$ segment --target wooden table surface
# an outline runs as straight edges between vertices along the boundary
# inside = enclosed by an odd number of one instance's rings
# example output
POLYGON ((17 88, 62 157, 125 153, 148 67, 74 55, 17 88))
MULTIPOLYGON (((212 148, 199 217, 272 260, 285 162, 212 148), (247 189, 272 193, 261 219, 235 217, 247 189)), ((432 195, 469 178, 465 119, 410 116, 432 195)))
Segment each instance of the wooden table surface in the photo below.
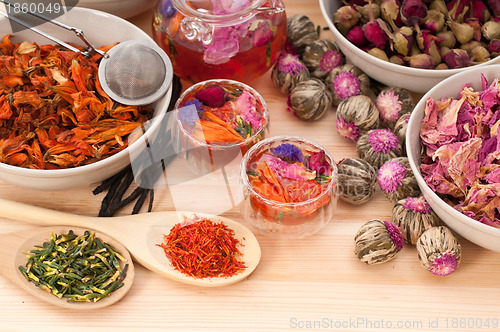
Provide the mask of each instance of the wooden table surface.
MULTIPOLYGON (((479 247, 459 237, 463 250, 463 262, 456 272, 446 277, 433 276, 420 265, 414 246, 406 246, 394 260, 377 266, 369 266, 359 262, 353 253, 353 236, 363 223, 374 218, 390 220, 392 205, 378 189, 372 200, 361 206, 354 206, 339 202, 333 219, 322 231, 308 238, 300 240, 281 240, 257 234, 262 250, 262 261, 251 276, 240 283, 220 288, 203 288, 182 284, 157 275, 136 263, 135 282, 127 296, 114 305, 97 311, 79 312, 63 309, 47 304, 28 294, 0 275, 0 330, 81 330, 89 328, 101 328, 106 331, 159 330, 266 331, 307 329, 332 330, 386 331, 390 328, 401 330, 500 330, 499 321, 500 286, 496 285, 500 271, 500 254, 479 247)), ((356 156, 355 146, 339 137, 335 129, 335 112, 333 108, 321 121, 309 123, 301 121, 286 111, 286 98, 271 84, 269 73, 251 85, 267 100, 271 115, 271 135, 293 134, 315 140, 326 148, 336 160, 356 156)), ((97 216, 102 196, 92 196, 92 187, 60 192, 38 192, 0 183, 0 195, 4 198, 77 214, 97 216)), ((223 212, 225 208, 216 204, 227 200, 193 186, 171 185, 157 187, 154 210, 158 211, 187 206, 202 212, 211 212, 215 208, 223 212)), ((326 26, 316 0, 285 0, 288 16, 299 13, 308 15, 317 25, 326 26)), ((35 227, 27 224, 0 218, 0 234, 7 233, 35 227)), ((152 14, 150 10, 130 20, 151 33, 150 23, 152 14)), ((222 214, 243 222, 237 207, 222 214)), ((331 38, 329 31, 323 31, 320 38, 331 38)), ((414 95, 417 101, 422 95, 414 95)))

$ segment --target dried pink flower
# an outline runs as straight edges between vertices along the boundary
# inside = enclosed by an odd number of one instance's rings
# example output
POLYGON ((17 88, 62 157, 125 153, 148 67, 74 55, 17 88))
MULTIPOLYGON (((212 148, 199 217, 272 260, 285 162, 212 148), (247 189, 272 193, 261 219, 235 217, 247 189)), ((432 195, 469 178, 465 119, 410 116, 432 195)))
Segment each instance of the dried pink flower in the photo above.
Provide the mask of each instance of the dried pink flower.
POLYGON ((422 214, 429 213, 432 211, 430 206, 426 200, 423 196, 419 196, 421 197, 407 197, 403 205, 404 208, 422 214))
POLYGON ((208 106, 213 108, 217 107, 221 107, 225 104, 226 92, 221 86, 217 85, 213 85, 211 86, 199 91, 195 94, 195 98, 202 102, 204 104, 208 106))
POLYGON ((399 251, 404 247, 404 239, 402 234, 399 228, 395 223, 387 221, 384 221, 385 226, 398 252, 399 251))
POLYGON ((396 160, 392 160, 383 164, 380 168, 378 172, 378 182, 381 189, 386 193, 392 193, 396 192, 398 186, 402 185, 402 181, 405 177, 407 172, 406 167, 400 163, 396 160))
POLYGON ((275 38, 274 33, 271 29, 268 22, 267 21, 264 21, 260 22, 255 30, 251 32, 252 40, 255 46, 257 47, 265 45, 270 42, 275 38))
POLYGON ((399 117, 400 113, 402 109, 402 101, 400 101, 398 95, 395 94, 394 91, 382 91, 376 98, 375 104, 379 112, 380 119, 384 122, 395 122, 399 117))
POLYGON ((299 56, 289 53, 285 53, 284 55, 280 56, 276 65, 277 65, 279 71, 290 74, 291 75, 295 75, 299 74, 299 72, 303 70, 307 70, 307 67, 299 60, 299 56))
POLYGON ((296 180, 301 180, 314 179, 316 175, 315 176, 315 172, 308 171, 303 167, 296 163, 289 163, 275 156, 270 154, 263 155, 263 161, 267 163, 267 164, 280 180, 286 178, 296 180))
POLYGON ((240 115, 243 120, 251 125, 254 131, 259 130, 262 126, 263 120, 263 116, 257 109, 257 101, 255 97, 249 91, 245 91, 237 98, 236 103, 237 106, 240 111, 240 115))
POLYGON ((432 274, 440 276, 446 276, 452 273, 458 267, 459 261, 457 257, 450 253, 446 252, 441 255, 437 257, 432 261, 430 262, 431 266, 430 266, 429 270, 432 274))
POLYGON ((380 153, 388 153, 392 150, 398 149, 399 143, 397 136, 388 129, 376 129, 368 132, 369 138, 368 136, 368 141, 375 152, 380 153))
POLYGON ((330 176, 331 176, 332 172, 331 171, 331 167, 327 159, 326 160, 326 155, 324 151, 320 151, 320 152, 315 153, 310 156, 307 162, 307 167, 312 170, 315 171, 317 175, 321 175, 324 174, 330 176))
POLYGON ((358 127, 352 122, 347 122, 342 118, 338 118, 336 124, 337 133, 346 139, 356 142, 360 135, 360 132, 358 127))
POLYGON ((341 100, 346 99, 350 97, 358 95, 361 91, 361 84, 359 78, 354 74, 350 72, 342 72, 336 76, 333 82, 334 91, 341 100))
POLYGON ((320 60, 320 67, 319 65, 320 70, 326 72, 330 72, 335 68, 340 66, 344 64, 344 61, 343 56, 339 51, 335 50, 329 50, 324 53, 320 60))

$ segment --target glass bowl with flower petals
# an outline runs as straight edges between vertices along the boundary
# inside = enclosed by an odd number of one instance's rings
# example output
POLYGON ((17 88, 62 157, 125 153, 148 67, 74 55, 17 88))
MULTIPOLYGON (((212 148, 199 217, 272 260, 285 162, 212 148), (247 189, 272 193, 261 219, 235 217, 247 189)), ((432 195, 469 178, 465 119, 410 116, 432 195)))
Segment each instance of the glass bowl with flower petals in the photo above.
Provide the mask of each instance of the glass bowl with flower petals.
POLYGON ((330 222, 337 204, 337 169, 335 161, 325 149, 316 143, 304 138, 292 136, 278 136, 263 140, 252 147, 244 157, 241 164, 241 177, 244 193, 244 198, 240 206, 243 217, 256 231, 284 239, 297 239, 306 237, 316 233, 330 222))
POLYGON ((178 157, 186 162, 186 166, 195 174, 202 176, 223 169, 225 173, 232 173, 237 180, 239 176, 239 165, 244 154, 255 144, 268 136, 269 128, 269 114, 265 100, 258 92, 246 84, 232 80, 216 79, 200 82, 190 87, 181 95, 176 104, 173 125, 173 135, 174 149, 178 157))

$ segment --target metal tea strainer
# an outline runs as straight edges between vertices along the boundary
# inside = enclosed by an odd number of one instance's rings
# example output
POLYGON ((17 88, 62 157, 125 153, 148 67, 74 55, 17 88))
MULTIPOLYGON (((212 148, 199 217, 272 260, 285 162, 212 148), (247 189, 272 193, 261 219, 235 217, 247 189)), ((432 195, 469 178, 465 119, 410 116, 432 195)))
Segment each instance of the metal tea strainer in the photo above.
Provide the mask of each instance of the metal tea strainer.
MULTIPOLYGON (((103 56, 99 65, 98 77, 103 90, 114 100, 120 103, 128 105, 147 105, 161 98, 170 87, 173 76, 173 68, 167 54, 153 42, 149 42, 145 40, 133 40, 121 42, 106 52, 99 50, 86 40, 82 30, 48 18, 40 14, 29 11, 23 12, 75 33, 85 44, 87 49, 82 51, 59 39, 38 29, 15 16, 9 15, 0 9, 0 14, 17 23, 33 31, 72 51, 80 53, 87 58, 95 52, 103 56)), ((13 6, 13 4, 5 0, 0 1, 9 6, 13 6)))

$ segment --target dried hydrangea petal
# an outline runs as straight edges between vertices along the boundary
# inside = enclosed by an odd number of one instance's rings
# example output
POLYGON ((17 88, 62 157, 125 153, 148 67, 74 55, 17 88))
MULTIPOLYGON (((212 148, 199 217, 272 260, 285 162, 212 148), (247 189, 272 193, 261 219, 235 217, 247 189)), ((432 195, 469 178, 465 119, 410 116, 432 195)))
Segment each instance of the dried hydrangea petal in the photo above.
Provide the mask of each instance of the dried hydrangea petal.
POLYGON ((401 230, 406 243, 415 245, 422 234, 428 229, 435 226, 438 226, 440 221, 437 215, 433 211, 428 203, 423 196, 418 197, 407 197, 397 202, 393 208, 392 213, 392 221, 397 224, 401 230))
POLYGON ((418 259, 426 269, 434 275, 445 276, 454 272, 459 265, 461 260, 461 247, 456 238, 448 228, 444 226, 438 226, 436 227, 431 227, 421 235, 416 244, 416 248, 418 253, 418 259))
POLYGON ((354 239, 355 244, 354 251, 359 260, 370 265, 383 263, 395 258, 404 245, 404 239, 397 225, 391 222, 374 219, 361 226, 354 239))

